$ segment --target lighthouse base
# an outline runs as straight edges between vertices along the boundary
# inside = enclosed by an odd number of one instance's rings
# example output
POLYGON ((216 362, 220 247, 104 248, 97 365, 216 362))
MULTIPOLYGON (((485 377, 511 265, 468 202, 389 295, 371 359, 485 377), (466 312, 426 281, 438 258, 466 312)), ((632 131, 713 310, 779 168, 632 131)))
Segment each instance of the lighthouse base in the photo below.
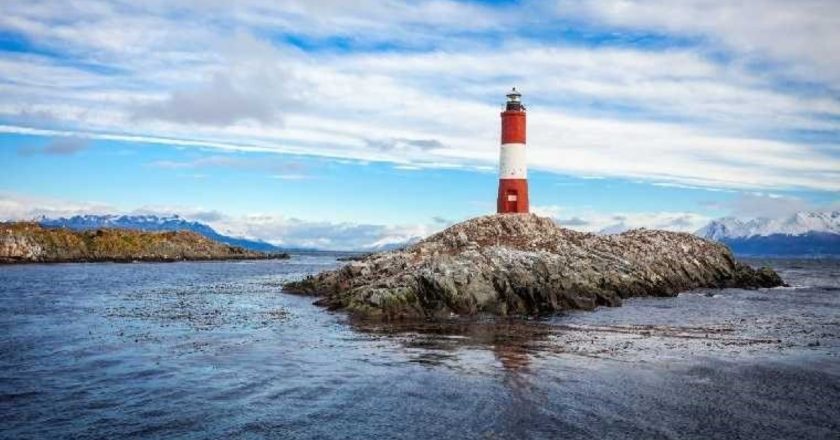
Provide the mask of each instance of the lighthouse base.
POLYGON ((527 179, 500 179, 497 201, 497 213, 529 213, 528 185, 527 179))

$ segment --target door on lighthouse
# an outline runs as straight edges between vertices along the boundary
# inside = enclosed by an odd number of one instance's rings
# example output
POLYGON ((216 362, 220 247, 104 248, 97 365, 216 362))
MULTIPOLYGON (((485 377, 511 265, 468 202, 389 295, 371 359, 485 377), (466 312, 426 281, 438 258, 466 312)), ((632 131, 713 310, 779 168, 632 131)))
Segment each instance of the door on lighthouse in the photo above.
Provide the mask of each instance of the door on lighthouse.
POLYGON ((518 194, 517 190, 508 189, 507 192, 505 201, 506 205, 506 212, 510 212, 514 213, 517 212, 518 194))

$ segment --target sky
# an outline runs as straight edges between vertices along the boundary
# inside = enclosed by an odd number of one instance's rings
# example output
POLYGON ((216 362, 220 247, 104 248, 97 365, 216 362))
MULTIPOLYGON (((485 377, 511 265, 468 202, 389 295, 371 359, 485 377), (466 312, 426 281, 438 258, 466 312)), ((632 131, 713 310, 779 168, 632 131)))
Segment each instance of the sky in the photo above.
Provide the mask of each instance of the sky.
POLYGON ((661 0, 449 1, 241 0, 62 1, 10 0, 0 6, 0 220, 13 220, 86 214, 176 214, 209 224, 224 233, 262 239, 281 245, 344 249, 368 248, 424 236, 459 221, 495 211, 501 106, 506 92, 516 85, 528 109, 528 158, 531 210, 569 228, 595 232, 644 227, 692 232, 718 216, 777 217, 803 210, 836 210, 840 205, 840 3, 834 0, 672 1, 661 0))

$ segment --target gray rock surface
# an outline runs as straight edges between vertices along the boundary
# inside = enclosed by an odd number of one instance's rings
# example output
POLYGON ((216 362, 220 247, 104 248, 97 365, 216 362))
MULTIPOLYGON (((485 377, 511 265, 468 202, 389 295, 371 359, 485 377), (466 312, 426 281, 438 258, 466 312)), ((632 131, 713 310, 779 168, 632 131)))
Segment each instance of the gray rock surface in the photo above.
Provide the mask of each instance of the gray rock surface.
POLYGON ((779 276, 769 268, 756 270, 735 261, 729 249, 720 244, 685 233, 638 229, 615 235, 603 236, 578 232, 559 227, 552 220, 531 214, 506 214, 478 217, 453 226, 405 249, 374 254, 336 269, 287 284, 283 287, 288 292, 323 296, 319 303, 334 309, 345 309, 360 316, 379 319, 434 318, 485 313, 500 315, 536 315, 570 309, 592 309, 598 306, 619 306, 623 298, 635 296, 673 296, 680 292, 703 287, 774 287, 784 284, 779 276))

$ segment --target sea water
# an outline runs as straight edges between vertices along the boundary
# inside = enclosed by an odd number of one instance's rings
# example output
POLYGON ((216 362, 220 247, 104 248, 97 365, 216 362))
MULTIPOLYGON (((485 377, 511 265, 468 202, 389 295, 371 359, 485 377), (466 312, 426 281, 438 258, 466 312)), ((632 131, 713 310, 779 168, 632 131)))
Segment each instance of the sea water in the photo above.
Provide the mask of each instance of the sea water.
POLYGON ((409 438, 840 438, 840 263, 836 260, 783 260, 749 261, 774 267, 791 287, 753 290, 698 290, 670 298, 628 299, 622 307, 573 312, 534 319, 455 318, 446 322, 378 324, 359 322, 312 305, 313 298, 284 294, 281 283, 339 265, 335 255, 294 255, 292 260, 182 263, 21 265, 0 267, 0 438, 288 438, 292 439, 409 438))

